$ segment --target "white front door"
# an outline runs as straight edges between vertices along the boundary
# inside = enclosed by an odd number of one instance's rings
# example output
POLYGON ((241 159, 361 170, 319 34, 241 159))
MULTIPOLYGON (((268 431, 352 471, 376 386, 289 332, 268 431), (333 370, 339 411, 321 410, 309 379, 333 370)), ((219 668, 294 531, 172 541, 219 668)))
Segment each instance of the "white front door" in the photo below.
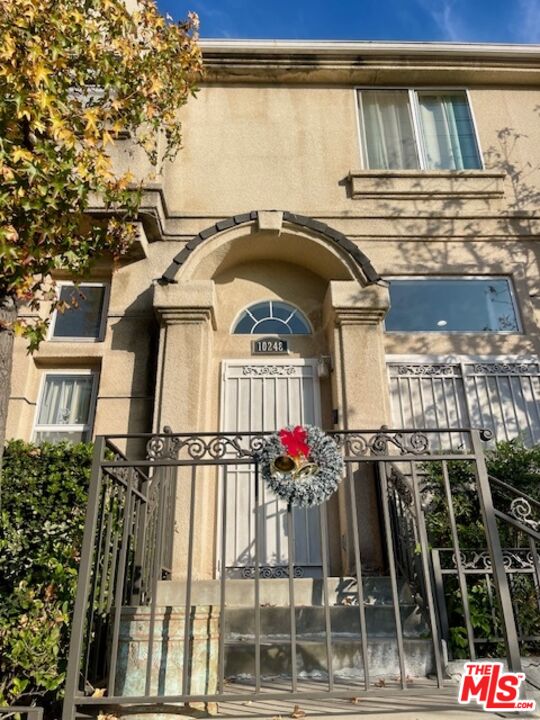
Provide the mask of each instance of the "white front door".
MULTIPOLYGON (((301 360, 269 361, 223 361, 222 432, 258 431, 271 432, 288 425, 305 424, 320 425, 320 400, 316 360, 301 360)), ((253 469, 248 466, 227 466, 227 490, 225 511, 227 519, 226 565, 228 574, 241 576, 255 564, 255 478, 253 469)), ((279 568, 288 565, 287 506, 266 488, 263 481, 259 479, 260 565, 269 577, 280 573, 279 568)), ((295 571, 310 576, 318 576, 321 562, 319 508, 304 509, 296 508, 294 512, 294 557, 295 571)))

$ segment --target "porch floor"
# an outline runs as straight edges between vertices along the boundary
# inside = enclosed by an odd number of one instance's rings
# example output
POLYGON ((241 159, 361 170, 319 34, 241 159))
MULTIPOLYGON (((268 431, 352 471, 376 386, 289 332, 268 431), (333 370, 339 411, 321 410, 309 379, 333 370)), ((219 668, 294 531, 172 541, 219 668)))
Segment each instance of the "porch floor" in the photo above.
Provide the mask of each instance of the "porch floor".
MULTIPOLYGON (((442 717, 451 720, 470 720, 495 718, 500 716, 492 713, 486 713, 480 708, 460 706, 457 701, 458 684, 450 682, 442 688, 437 688, 436 683, 428 678, 415 678, 409 689, 403 692, 397 682, 388 682, 384 688, 375 688, 366 694, 352 688, 352 693, 357 692, 355 700, 331 698, 312 700, 305 699, 293 701, 261 700, 254 702, 219 703, 218 717, 229 720, 255 718, 270 718, 274 720, 290 718, 296 704, 304 712, 306 720, 313 717, 319 720, 334 719, 344 715, 348 720, 369 716, 370 720, 437 720, 442 717)), ((320 683, 301 683, 301 690, 309 697, 309 686, 313 686, 313 692, 320 691, 320 683)), ((276 681, 268 691, 286 688, 276 681)), ((243 686, 235 682, 235 690, 241 691, 243 686)), ((248 692, 251 688, 246 685, 244 689, 248 692)))

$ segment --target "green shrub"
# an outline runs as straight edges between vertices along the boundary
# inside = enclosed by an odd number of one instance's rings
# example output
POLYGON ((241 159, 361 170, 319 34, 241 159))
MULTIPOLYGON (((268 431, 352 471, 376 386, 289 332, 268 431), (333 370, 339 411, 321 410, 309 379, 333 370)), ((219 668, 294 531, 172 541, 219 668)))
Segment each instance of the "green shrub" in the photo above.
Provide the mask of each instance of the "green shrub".
POLYGON ((0 523, 0 704, 22 702, 35 698, 55 715, 57 702, 61 696, 66 668, 70 618, 75 595, 92 451, 91 445, 62 443, 37 446, 18 441, 11 441, 6 446, 2 476, 2 508, 0 523))

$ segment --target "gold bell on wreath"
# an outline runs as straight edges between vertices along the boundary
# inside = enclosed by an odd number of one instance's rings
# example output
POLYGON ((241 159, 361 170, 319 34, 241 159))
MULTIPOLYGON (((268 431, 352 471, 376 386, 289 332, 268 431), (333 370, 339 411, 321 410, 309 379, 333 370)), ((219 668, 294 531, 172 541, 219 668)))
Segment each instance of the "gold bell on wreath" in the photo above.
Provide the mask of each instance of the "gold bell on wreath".
POLYGON ((319 470, 316 464, 308 462, 305 458, 295 457, 288 455, 280 455, 273 460, 272 467, 272 472, 278 472, 291 473, 294 478, 300 480, 305 480, 319 470))
POLYGON ((289 473, 295 471, 297 468, 297 459, 289 455, 280 455, 273 460, 272 467, 272 471, 285 472, 289 473))

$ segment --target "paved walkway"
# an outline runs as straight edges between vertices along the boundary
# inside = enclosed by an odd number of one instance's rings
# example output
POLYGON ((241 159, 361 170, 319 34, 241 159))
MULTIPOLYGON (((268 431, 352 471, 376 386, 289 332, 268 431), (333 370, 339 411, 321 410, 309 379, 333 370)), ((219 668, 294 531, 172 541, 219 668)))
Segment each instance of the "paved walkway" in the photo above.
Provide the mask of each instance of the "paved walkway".
MULTIPOLYGON (((370 693, 357 696, 353 701, 340 699, 308 700, 308 693, 306 699, 285 701, 263 700, 254 702, 220 703, 218 709, 218 716, 232 720, 248 720, 252 718, 266 718, 270 720, 286 720, 291 717, 322 720, 336 720, 341 717, 345 719, 364 718, 371 720, 433 720, 440 718, 447 720, 488 720, 499 716, 469 706, 460 706, 457 702, 457 684, 450 683, 442 688, 436 688, 433 683, 419 681, 405 691, 392 687, 376 689, 370 693), (296 704, 300 712, 294 712, 296 704)), ((523 715, 514 713, 515 718, 523 715)))
MULTIPOLYGON (((336 720, 340 717, 349 719, 358 718, 368 718, 372 720, 434 720, 439 718, 447 720, 488 720, 499 716, 484 712, 480 709, 458 705, 456 698, 457 688, 440 689, 435 693, 427 695, 408 690, 399 695, 391 694, 387 697, 382 693, 360 697, 354 702, 336 699, 320 701, 297 701, 300 710, 305 713, 305 719, 314 718, 321 720, 336 720)), ((295 701, 266 701, 260 702, 237 704, 223 703, 219 705, 219 717, 225 717, 229 720, 237 719, 244 720, 251 718, 286 719, 299 714, 294 712, 295 701)))

